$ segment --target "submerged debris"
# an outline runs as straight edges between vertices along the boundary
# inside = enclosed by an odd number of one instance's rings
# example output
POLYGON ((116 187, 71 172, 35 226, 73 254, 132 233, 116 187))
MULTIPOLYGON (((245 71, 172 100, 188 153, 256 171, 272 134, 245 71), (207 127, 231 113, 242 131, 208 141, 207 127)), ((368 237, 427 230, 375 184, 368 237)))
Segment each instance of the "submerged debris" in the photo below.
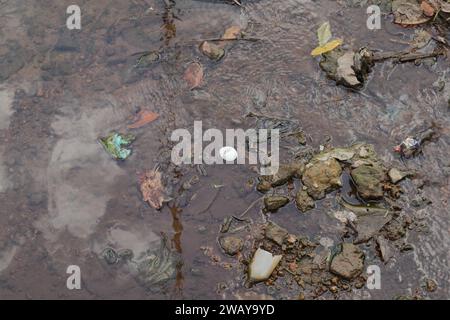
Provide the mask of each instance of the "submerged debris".
POLYGON ((266 196, 264 199, 264 203, 266 211, 275 212, 280 208, 284 206, 289 203, 289 198, 285 196, 273 195, 275 196, 266 196))
POLYGON ((220 238, 219 239, 219 243, 224 252, 229 255, 232 256, 236 255, 238 252, 242 250, 244 244, 243 240, 237 237, 233 236, 225 236, 220 238))
POLYGON ((113 132, 106 137, 100 138, 100 142, 105 149, 114 159, 119 160, 124 160, 129 157, 131 153, 130 149, 124 148, 128 146, 136 139, 133 135, 121 135, 123 134, 113 132))
POLYGON ((220 60, 223 57, 225 53, 224 49, 213 43, 211 42, 205 41, 201 43, 200 47, 199 47, 201 52, 206 56, 212 60, 216 61, 220 60))
POLYGON ((184 77, 183 77, 187 84, 190 90, 192 90, 200 86, 202 82, 204 73, 203 71, 203 67, 200 63, 196 62, 191 62, 188 66, 186 70, 185 69, 184 77))
POLYGON ((152 207, 158 210, 161 209, 163 204, 167 199, 165 198, 166 194, 165 187, 163 186, 161 173, 157 170, 150 170, 142 174, 140 178, 140 188, 144 201, 148 202, 152 207))
POLYGON ((178 259, 174 252, 168 247, 165 239, 162 239, 160 247, 158 251, 149 253, 139 262, 137 266, 138 274, 139 279, 148 287, 154 286, 154 285, 162 283, 174 278, 176 274, 178 259))

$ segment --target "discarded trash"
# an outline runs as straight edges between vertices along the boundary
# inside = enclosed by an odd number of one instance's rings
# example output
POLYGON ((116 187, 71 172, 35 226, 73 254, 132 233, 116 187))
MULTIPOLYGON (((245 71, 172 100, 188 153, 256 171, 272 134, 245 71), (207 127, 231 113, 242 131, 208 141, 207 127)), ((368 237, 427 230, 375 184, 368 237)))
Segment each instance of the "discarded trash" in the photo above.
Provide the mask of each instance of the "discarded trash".
POLYGON ((394 152, 399 153, 401 157, 407 159, 415 156, 419 154, 424 143, 431 140, 436 136, 436 132, 434 128, 430 128, 421 132, 415 136, 410 136, 405 139, 402 143, 394 147, 394 152))
POLYGON ((141 110, 137 115, 135 120, 132 124, 128 125, 129 130, 130 129, 136 129, 141 127, 157 119, 159 116, 158 114, 147 110, 141 110))
POLYGON ((237 152, 233 147, 229 146, 224 146, 226 147, 222 147, 219 151, 219 154, 221 158, 228 162, 234 161, 237 157, 238 156, 237 152))
POLYGON ((119 133, 114 133, 114 132, 106 137, 100 138, 100 142, 108 153, 115 159, 121 160, 125 160, 131 154, 131 150, 123 147, 129 146, 136 138, 132 135, 123 135, 119 133))
POLYGON ((263 281, 269 278, 272 273, 282 258, 282 255, 277 255, 273 256, 271 253, 260 248, 258 248, 255 253, 249 267, 249 281, 263 281))
POLYGON ((203 71, 203 67, 200 63, 196 62, 191 62, 185 71, 184 75, 184 79, 187 83, 190 90, 194 89, 198 87, 199 87, 202 82, 204 73, 203 71))

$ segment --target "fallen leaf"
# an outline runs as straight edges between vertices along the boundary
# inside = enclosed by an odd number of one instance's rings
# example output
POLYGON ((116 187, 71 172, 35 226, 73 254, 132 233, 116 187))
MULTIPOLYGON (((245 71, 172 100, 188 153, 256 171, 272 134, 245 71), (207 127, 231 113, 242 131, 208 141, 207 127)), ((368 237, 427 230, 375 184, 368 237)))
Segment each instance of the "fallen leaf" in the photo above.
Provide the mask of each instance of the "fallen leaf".
POLYGON ((136 129, 141 127, 157 119, 159 116, 158 114, 150 111, 145 110, 141 110, 137 115, 136 119, 132 124, 128 125, 129 130, 130 129, 136 129))
POLYGON ((187 83, 190 89, 191 90, 199 86, 202 82, 204 73, 203 72, 203 67, 200 63, 196 62, 191 62, 193 63, 190 63, 186 70, 184 74, 184 79, 187 83))
POLYGON ((161 173, 156 170, 149 170, 143 174, 140 178, 140 188, 144 201, 149 203, 153 208, 157 209, 161 209, 163 204, 165 192, 165 188, 163 186, 161 173))
POLYGON ((392 11, 394 15, 394 22, 405 26, 416 25, 428 22, 431 18, 424 15, 421 6, 418 1, 414 0, 394 0, 392 4, 392 11))
POLYGON ((238 26, 232 26, 228 28, 227 28, 225 32, 222 37, 223 40, 232 40, 237 39, 241 32, 241 28, 238 26))
POLYGON ((426 1, 422 1, 421 5, 421 9, 422 9, 424 14, 428 17, 433 17, 435 13, 435 9, 426 1))
POLYGON ((322 46, 326 44, 331 38, 332 37, 330 23, 327 21, 320 26, 317 31, 317 35, 319 44, 319 46, 322 46))
POLYGON ((200 51, 205 55, 212 60, 218 61, 219 60, 223 57, 225 52, 224 49, 217 45, 213 43, 207 42, 209 41, 204 41, 200 46, 200 51))
POLYGON ((338 39, 331 41, 322 46, 320 46, 314 49, 311 53, 312 56, 317 56, 322 54, 333 50, 342 44, 342 39, 338 39))

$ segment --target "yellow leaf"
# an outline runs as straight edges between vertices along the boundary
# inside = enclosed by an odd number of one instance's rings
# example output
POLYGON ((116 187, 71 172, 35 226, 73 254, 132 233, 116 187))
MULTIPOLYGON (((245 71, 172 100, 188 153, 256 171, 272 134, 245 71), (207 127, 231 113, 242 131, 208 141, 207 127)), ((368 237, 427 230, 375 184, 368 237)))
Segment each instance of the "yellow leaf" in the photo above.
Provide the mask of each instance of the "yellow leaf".
POLYGON ((317 56, 330 51, 334 49, 342 44, 342 39, 338 39, 329 42, 322 46, 320 46, 314 49, 311 53, 312 56, 317 56))

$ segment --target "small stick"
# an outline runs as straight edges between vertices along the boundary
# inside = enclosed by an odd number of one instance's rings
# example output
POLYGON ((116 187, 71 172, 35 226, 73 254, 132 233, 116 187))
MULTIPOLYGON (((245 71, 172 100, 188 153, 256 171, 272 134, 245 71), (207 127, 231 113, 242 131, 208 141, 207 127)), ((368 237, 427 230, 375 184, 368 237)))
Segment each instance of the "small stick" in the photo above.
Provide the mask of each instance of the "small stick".
POLYGON ((264 196, 261 197, 257 199, 249 205, 249 207, 242 213, 238 216, 238 218, 242 218, 255 204, 264 198, 264 196))

